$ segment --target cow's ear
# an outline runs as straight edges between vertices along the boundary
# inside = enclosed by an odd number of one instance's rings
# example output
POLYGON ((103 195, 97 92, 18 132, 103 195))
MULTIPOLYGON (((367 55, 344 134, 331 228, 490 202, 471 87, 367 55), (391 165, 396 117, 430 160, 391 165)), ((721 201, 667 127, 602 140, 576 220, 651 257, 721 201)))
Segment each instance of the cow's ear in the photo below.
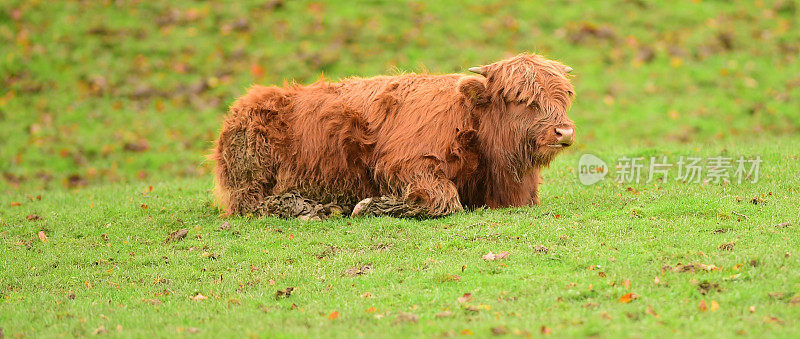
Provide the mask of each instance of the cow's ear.
POLYGON ((486 79, 481 77, 473 76, 464 76, 459 79, 457 86, 457 89, 461 96, 465 98, 469 102, 476 104, 482 104, 488 102, 488 98, 489 96, 486 89, 486 79))

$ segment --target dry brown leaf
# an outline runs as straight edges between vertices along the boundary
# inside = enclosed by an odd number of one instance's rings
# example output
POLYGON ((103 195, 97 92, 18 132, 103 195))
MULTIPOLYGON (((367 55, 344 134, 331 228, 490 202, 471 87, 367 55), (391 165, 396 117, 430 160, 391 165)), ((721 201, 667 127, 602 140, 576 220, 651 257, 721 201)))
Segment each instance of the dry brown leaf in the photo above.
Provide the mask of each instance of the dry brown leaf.
POLYGON ((451 311, 447 310, 440 312, 435 315, 436 318, 445 318, 450 317, 454 314, 451 311))
POLYGON ((368 274, 372 272, 373 268, 372 264, 368 264, 361 266, 355 266, 346 270, 343 274, 343 276, 355 277, 356 276, 368 274))
POLYGON ((208 298, 200 293, 197 294, 189 297, 191 300, 198 301, 207 300, 208 298))
POLYGON ((652 306, 650 305, 648 305, 648 307, 646 311, 649 314, 655 317, 660 317, 654 310, 652 306))
POLYGON ((169 234, 167 238, 165 239, 164 244, 181 241, 185 238, 188 233, 188 229, 183 228, 185 229, 180 229, 173 232, 169 234))
POLYGON ((685 265, 679 264, 673 267, 667 265, 662 267, 662 272, 671 271, 681 273, 688 272, 693 273, 699 270, 709 271, 720 270, 722 269, 714 265, 708 265, 700 263, 696 263, 685 265))
POLYGON ((156 299, 143 299, 142 301, 148 304, 154 305, 158 305, 162 303, 160 300, 156 299))
POLYGON ((502 326, 491 327, 491 331, 493 335, 504 335, 508 333, 508 331, 506 327, 502 326))
POLYGON ((44 231, 39 231, 38 234, 38 238, 39 238, 41 242, 46 243, 48 242, 48 238, 44 231))
POLYGON ((509 252, 505 251, 495 254, 491 251, 485 255, 482 256, 483 260, 488 261, 490 261, 507 258, 509 254, 509 252))
POLYGON ((294 288, 294 287, 289 286, 291 287, 286 287, 285 289, 276 291, 275 298, 276 299, 286 298, 290 297, 292 292, 293 292, 294 288))
POLYGON ((775 299, 781 299, 784 297, 784 293, 782 292, 769 292, 768 294, 770 298, 775 299))
POLYGON ((540 329, 540 333, 544 335, 551 334, 552 332, 553 331, 549 328, 543 325, 542 325, 540 329))
POLYGON ((777 317, 773 316, 766 316, 763 318, 765 322, 770 323, 783 324, 784 322, 783 320, 777 317))
POLYGON ((419 316, 410 313, 400 312, 394 322, 395 324, 402 323, 417 323, 419 319, 419 316))

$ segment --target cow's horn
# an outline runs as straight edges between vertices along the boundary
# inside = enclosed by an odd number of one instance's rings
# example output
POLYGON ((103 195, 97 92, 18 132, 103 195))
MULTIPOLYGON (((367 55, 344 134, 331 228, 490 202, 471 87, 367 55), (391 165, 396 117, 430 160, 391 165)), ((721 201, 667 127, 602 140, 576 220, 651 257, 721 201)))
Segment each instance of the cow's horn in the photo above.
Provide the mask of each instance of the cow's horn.
POLYGON ((477 66, 476 67, 472 67, 468 69, 471 72, 483 75, 485 75, 485 73, 483 69, 483 67, 477 66))
POLYGON ((572 72, 573 68, 568 66, 565 67, 565 72, 568 73, 572 72))

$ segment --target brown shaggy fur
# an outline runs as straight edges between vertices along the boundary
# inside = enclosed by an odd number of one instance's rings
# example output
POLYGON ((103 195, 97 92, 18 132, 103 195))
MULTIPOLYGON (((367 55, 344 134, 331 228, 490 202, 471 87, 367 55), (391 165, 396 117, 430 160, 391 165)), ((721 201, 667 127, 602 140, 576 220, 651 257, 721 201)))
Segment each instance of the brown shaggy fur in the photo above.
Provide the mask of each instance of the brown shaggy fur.
POLYGON ((485 76, 411 74, 368 78, 349 78, 336 83, 322 80, 308 86, 288 85, 281 87, 254 86, 232 105, 211 158, 216 162, 216 198, 226 214, 271 213, 262 206, 265 199, 291 192, 323 204, 337 203, 350 208, 363 198, 389 196, 428 216, 441 216, 468 208, 515 206, 538 204, 539 170, 550 163, 561 149, 547 146, 554 143, 553 128, 573 125, 566 113, 575 94, 564 65, 538 55, 521 54, 483 67, 485 76))

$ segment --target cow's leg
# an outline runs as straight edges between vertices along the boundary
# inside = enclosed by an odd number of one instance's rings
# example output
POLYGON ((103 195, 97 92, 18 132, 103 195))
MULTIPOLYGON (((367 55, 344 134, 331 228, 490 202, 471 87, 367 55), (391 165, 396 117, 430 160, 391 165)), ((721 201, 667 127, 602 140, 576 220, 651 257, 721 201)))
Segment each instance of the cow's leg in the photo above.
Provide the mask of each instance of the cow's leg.
POLYGON ((433 175, 426 175, 422 176, 416 176, 414 180, 408 184, 402 196, 394 195, 386 195, 378 197, 364 199, 353 208, 352 216, 369 215, 377 216, 384 215, 399 217, 439 217, 458 212, 463 210, 455 184, 450 180, 433 175))
POLYGON ((303 220, 322 220, 349 212, 349 208, 333 203, 323 204, 317 201, 306 198, 296 192, 283 193, 285 194, 266 196, 259 206, 258 213, 262 215, 270 215, 285 218, 297 218, 303 220))
POLYGON ((540 185, 542 181, 540 174, 541 169, 537 167, 524 179, 525 183, 526 184, 522 186, 530 186, 530 198, 528 204, 531 205, 540 205, 540 200, 538 192, 540 185))

